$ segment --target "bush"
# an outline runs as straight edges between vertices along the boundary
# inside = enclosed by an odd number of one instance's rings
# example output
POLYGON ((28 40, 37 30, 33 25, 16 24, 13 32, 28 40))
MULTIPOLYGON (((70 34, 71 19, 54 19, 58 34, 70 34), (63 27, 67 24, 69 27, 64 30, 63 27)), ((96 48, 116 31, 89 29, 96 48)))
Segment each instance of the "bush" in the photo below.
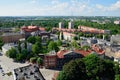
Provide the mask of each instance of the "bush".
POLYGON ((42 65, 43 64, 43 60, 39 57, 39 59, 38 57, 36 62, 38 65, 42 65))
POLYGON ((33 63, 35 63, 37 59, 37 57, 32 57, 31 59, 30 57, 30 62, 33 63))
POLYGON ((17 52, 15 48, 12 48, 6 52, 6 56, 10 58, 16 58, 16 56, 17 52))

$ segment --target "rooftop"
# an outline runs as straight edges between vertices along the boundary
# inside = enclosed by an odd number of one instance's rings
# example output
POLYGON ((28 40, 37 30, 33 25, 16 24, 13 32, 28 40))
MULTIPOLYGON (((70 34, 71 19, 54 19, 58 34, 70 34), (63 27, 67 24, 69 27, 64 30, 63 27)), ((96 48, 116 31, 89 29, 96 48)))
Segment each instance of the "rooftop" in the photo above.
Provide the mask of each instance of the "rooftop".
POLYGON ((7 44, 5 44, 1 47, 8 50, 12 48, 17 47, 17 44, 11 43, 7 44))
POLYGON ((17 35, 21 35, 21 33, 5 33, 1 36, 6 36, 17 35))
POLYGON ((71 36, 75 36, 75 34, 67 32, 63 32, 64 35, 71 36))
POLYGON ((24 26, 20 28, 22 29, 20 30, 24 30, 26 32, 33 32, 38 30, 43 31, 45 31, 45 28, 36 26, 24 26))
POLYGON ((13 80, 45 80, 40 71, 39 70, 38 66, 36 65, 27 65, 29 66, 22 67, 15 69, 14 70, 13 75, 14 73, 14 77, 15 79, 13 80))
POLYGON ((57 52, 58 59, 59 58, 64 58, 64 55, 69 53, 72 52, 80 54, 84 56, 86 56, 92 52, 92 50, 72 50, 74 51, 66 50, 61 50, 57 52))
POLYGON ((120 51, 117 51, 119 52, 114 53, 114 58, 120 58, 120 51))

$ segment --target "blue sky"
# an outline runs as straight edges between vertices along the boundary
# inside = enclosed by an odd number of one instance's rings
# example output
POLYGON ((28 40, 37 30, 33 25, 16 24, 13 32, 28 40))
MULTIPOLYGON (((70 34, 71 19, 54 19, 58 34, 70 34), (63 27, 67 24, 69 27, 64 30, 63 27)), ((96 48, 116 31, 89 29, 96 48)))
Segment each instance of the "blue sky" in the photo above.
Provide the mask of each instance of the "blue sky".
POLYGON ((120 16, 120 0, 1 0, 0 3, 0 16, 120 16))

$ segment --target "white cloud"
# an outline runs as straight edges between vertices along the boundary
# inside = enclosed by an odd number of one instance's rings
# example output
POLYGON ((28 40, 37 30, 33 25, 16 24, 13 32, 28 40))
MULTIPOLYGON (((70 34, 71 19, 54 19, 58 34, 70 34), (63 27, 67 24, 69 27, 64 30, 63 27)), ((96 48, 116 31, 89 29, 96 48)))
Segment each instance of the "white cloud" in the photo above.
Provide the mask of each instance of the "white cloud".
POLYGON ((96 4, 96 6, 99 10, 104 11, 113 11, 120 10, 120 0, 118 0, 116 3, 112 4, 109 6, 105 6, 98 4, 96 4))
POLYGON ((39 0, 31 0, 30 3, 34 4, 35 3, 39 0))
POLYGON ((51 3, 54 4, 59 4, 59 0, 52 0, 51 3))
POLYGON ((114 4, 111 5, 109 10, 113 11, 114 10, 120 10, 120 0, 118 1, 114 4))
POLYGON ((21 15, 27 16, 28 14, 28 16, 32 15, 37 16, 37 15, 46 16, 46 15, 53 16, 57 15, 60 16, 58 15, 65 16, 63 15, 69 16, 74 15, 72 16, 82 15, 82 16, 86 15, 90 16, 88 15, 103 15, 109 13, 111 13, 108 11, 111 11, 112 14, 114 11, 118 11, 116 12, 117 14, 120 13, 120 0, 119 0, 115 3, 108 6, 106 6, 99 4, 92 4, 91 1, 93 0, 71 0, 67 1, 57 0, 50 0, 47 4, 43 4, 45 3, 41 0, 30 0, 30 2, 28 3, 20 4, 20 6, 16 5, 16 8, 14 4, 13 6, 15 7, 10 6, 9 8, 8 6, 5 8, 0 7, 1 12, 0 15, 21 15), (9 11, 9 14, 8 13, 9 11))

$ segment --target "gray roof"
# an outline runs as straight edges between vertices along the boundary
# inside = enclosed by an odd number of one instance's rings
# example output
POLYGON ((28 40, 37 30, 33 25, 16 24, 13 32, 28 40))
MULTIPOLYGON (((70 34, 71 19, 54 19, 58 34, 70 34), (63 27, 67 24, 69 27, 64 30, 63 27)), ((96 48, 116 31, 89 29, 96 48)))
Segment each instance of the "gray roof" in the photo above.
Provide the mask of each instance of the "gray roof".
POLYGON ((40 71, 39 70, 38 66, 36 65, 27 65, 29 66, 22 67, 15 69, 14 70, 13 75, 14 73, 14 77, 15 79, 13 80, 45 80, 40 71))
POLYGON ((6 36, 17 35, 21 35, 21 33, 5 33, 1 36, 6 36))
POLYGON ((7 49, 8 50, 12 48, 17 47, 17 44, 12 43, 6 44, 5 44, 1 47, 7 49))

